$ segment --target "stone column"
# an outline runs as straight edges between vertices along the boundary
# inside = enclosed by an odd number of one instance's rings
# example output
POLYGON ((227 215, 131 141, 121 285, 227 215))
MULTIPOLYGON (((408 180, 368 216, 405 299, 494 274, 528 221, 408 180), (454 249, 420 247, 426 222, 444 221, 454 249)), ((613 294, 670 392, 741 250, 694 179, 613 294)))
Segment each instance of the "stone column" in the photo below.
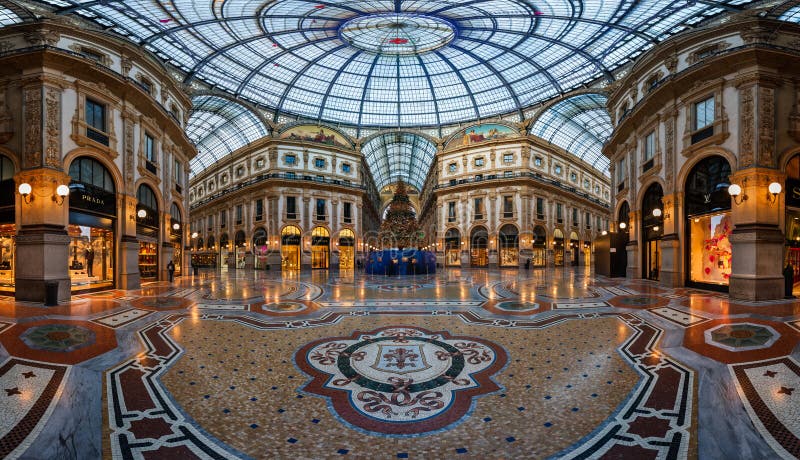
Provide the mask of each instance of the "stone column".
POLYGON ((669 195, 665 195, 662 200, 664 205, 663 214, 664 218, 663 220, 664 232, 660 243, 661 253, 661 266, 660 270, 659 283, 667 287, 678 287, 683 285, 683 260, 681 250, 681 244, 679 236, 681 230, 678 220, 678 216, 681 216, 683 207, 682 199, 682 195, 674 194, 669 195))
POLYGON ((631 211, 629 215, 628 230, 630 239, 626 247, 627 251, 627 261, 626 278, 641 278, 639 238, 640 234, 640 211, 631 211))
POLYGON ((121 235, 119 241, 119 246, 117 249, 118 288, 127 290, 140 288, 140 276, 138 264, 139 242, 136 236, 136 210, 137 200, 134 195, 122 194, 118 194, 117 201, 118 216, 119 216, 118 228, 121 235))
POLYGON ((784 280, 782 275, 784 243, 784 237, 778 225, 784 208, 784 193, 773 197, 768 191, 768 187, 771 182, 785 183, 785 175, 776 170, 756 167, 738 171, 731 176, 731 183, 740 184, 742 188, 739 204, 733 203, 732 216, 734 228, 730 237, 732 256, 732 267, 729 289, 731 299, 756 300, 782 299, 784 294, 784 280))

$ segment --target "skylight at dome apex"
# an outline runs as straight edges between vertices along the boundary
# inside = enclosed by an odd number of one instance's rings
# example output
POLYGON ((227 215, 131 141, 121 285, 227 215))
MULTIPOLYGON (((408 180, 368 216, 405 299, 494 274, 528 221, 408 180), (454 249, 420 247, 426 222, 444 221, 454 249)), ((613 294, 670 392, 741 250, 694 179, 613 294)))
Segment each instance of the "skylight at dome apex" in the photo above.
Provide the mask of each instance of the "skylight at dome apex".
POLYGON ((439 126, 510 114, 521 119, 524 109, 585 85, 613 79, 613 71, 667 37, 726 10, 736 10, 750 1, 594 1, 574 2, 563 0, 533 1, 511 0, 465 1, 338 1, 304 0, 248 1, 72 1, 50 0, 60 14, 77 13, 135 41, 186 72, 186 82, 200 80, 279 114, 359 127, 420 127, 439 126))

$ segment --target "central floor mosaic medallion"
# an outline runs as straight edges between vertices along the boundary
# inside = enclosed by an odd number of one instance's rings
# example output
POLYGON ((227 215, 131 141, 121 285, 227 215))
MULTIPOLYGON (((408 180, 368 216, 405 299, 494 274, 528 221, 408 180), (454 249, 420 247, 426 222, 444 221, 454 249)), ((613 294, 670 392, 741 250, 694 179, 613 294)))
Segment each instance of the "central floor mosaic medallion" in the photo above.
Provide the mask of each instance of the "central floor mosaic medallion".
POLYGON ((431 332, 421 328, 401 326, 383 328, 370 332, 356 332, 350 337, 337 337, 318 340, 304 346, 296 353, 296 364, 312 378, 303 388, 306 392, 328 398, 332 409, 338 417, 353 426, 374 433, 397 436, 408 436, 434 432, 455 424, 467 414, 475 398, 501 389, 491 377, 504 367, 508 358, 502 347, 488 341, 472 337, 451 336, 446 332, 431 332))

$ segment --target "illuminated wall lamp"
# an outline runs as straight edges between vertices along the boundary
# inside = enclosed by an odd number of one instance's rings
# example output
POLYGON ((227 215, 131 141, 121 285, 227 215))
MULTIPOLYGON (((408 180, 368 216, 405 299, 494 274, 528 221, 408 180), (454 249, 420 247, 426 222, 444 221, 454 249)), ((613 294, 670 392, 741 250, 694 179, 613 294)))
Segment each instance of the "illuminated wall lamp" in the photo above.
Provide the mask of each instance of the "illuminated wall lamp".
POLYGON ((604 229, 601 233, 601 235, 605 236, 606 235, 609 233, 605 230, 604 229))
POLYGON ((65 197, 69 195, 70 191, 68 186, 61 184, 56 189, 56 194, 52 195, 52 200, 58 204, 59 206, 63 205, 65 197))
POLYGON ((619 228, 623 230, 627 228, 627 223, 625 222, 620 222, 619 224, 619 228))
POLYGON ((26 182, 19 185, 18 190, 20 194, 23 198, 26 203, 30 204, 34 200, 34 196, 31 195, 32 189, 31 185, 26 182))
POLYGON ((137 210, 137 214, 138 218, 142 219, 146 217, 147 215, 147 214, 146 210, 142 209, 137 210))
POLYGON ((739 205, 745 201, 747 201, 748 197, 746 194, 742 195, 742 189, 740 185, 736 184, 731 184, 728 188, 728 192, 731 197, 733 197, 735 204, 739 205))
POLYGON ((174 223, 173 225, 173 229, 177 231, 178 230, 180 229, 180 224, 178 223, 174 223))
POLYGON ((665 219, 669 219, 670 217, 669 213, 664 213, 660 208, 656 208, 652 210, 652 215, 657 218, 661 217, 662 216, 662 214, 665 219))
POLYGON ((781 184, 777 182, 772 182, 768 187, 769 195, 766 197, 771 204, 776 202, 778 194, 780 194, 782 190, 781 184))

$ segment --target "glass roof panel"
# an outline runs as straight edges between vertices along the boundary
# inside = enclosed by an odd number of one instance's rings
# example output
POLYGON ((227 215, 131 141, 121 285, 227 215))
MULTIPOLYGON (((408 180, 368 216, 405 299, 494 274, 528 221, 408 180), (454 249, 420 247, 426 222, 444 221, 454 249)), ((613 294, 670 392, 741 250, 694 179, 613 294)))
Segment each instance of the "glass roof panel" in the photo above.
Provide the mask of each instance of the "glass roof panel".
POLYGON ((22 19, 15 13, 10 9, 0 5, 0 26, 6 26, 21 23, 22 19))
POLYGON ((197 145, 198 154, 190 164, 192 176, 213 165, 234 151, 269 134, 267 129, 260 119, 251 111, 245 107, 228 99, 216 96, 206 95, 193 97, 193 108, 186 127, 187 136, 197 145))
POLYGON ((383 133, 362 145, 361 151, 373 177, 376 187, 380 190, 393 183, 402 180, 419 190, 421 190, 436 153, 436 145, 423 136, 407 132, 383 133))
POLYGON ((778 19, 790 22, 800 23, 800 5, 791 8, 784 12, 778 19))
MULTIPOLYGON (((516 0, 454 1, 450 0, 346 1, 275 0, 270 2, 246 0, 207 1, 171 0, 41 0, 63 14, 81 14, 149 48, 188 73, 187 81, 196 77, 279 113, 381 128, 384 124, 422 127, 411 117, 400 116, 409 100, 425 102, 415 109, 428 126, 445 125, 516 112, 602 78, 612 78, 610 73, 634 56, 687 26, 723 11, 753 2, 742 0, 683 2, 612 0, 595 1, 550 0, 523 2, 516 0), (300 98, 294 94, 295 85, 317 95, 300 98), (360 100, 363 94, 364 104, 343 103, 346 98, 360 100), (328 110, 321 104, 335 104, 328 110)), ((785 12, 781 18, 797 22, 797 7, 785 12)))
POLYGON ((571 97, 561 101, 552 106, 539 116, 530 129, 530 133, 560 147, 579 158, 609 176, 609 159, 602 154, 602 146, 610 136, 613 128, 606 107, 607 98, 603 95, 594 93, 588 93, 571 97))

